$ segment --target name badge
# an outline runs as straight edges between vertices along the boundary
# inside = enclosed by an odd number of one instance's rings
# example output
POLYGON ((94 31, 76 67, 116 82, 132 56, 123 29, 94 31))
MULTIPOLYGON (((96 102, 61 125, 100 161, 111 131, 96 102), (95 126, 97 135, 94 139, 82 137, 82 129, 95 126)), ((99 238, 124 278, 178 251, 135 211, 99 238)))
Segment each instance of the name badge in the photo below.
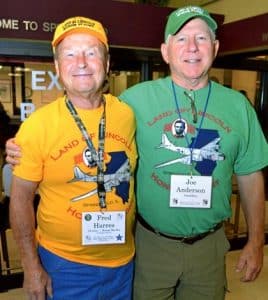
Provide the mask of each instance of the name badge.
POLYGON ((171 175, 171 179, 170 202, 170 207, 182 207, 203 208, 210 208, 211 206, 212 176, 201 176, 171 175))
POLYGON ((125 211, 117 211, 109 212, 86 212, 82 213, 82 245, 90 245, 113 244, 121 244, 125 243, 125 229, 126 215, 125 211))

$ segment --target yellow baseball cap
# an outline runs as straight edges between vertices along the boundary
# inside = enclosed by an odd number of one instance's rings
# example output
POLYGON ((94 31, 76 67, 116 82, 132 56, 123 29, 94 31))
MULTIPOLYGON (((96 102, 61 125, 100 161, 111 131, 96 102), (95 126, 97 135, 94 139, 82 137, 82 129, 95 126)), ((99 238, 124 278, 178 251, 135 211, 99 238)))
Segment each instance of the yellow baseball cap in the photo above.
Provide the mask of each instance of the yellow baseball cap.
POLYGON ((101 23, 93 19, 88 18, 79 16, 75 16, 77 17, 72 17, 67 19, 58 25, 55 30, 53 39, 52 43, 53 51, 58 44, 68 35, 74 33, 87 33, 96 37, 97 38, 106 46, 107 50, 109 49, 107 36, 105 31, 101 23))

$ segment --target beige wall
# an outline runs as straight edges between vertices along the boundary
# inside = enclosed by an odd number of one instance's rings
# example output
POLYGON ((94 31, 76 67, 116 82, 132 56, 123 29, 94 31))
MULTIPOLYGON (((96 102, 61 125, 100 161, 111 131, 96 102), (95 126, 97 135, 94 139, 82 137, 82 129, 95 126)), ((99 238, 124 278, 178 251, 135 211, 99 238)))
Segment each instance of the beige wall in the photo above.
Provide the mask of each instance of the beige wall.
POLYGON ((257 79, 257 72, 253 71, 249 71, 233 70, 232 73, 232 88, 236 89, 237 90, 245 90, 250 101, 254 104, 256 95, 257 79))
POLYGON ((225 16, 225 23, 227 23, 257 15, 263 14, 268 12, 268 1, 266 0, 220 0, 206 6, 206 8, 211 12, 224 14, 225 16))
MULTIPOLYGON (((212 13, 222 14, 225 15, 225 23, 231 22, 266 13, 268 12, 268 0, 169 0, 168 5, 170 7, 176 8, 188 5, 198 5, 202 6, 212 13)), ((135 0, 116 0, 123 2, 135 2, 135 0)))
MULTIPOLYGON (((257 15, 263 14, 268 12, 268 0, 217 0, 219 1, 214 1, 210 4, 204 5, 207 10, 212 13, 216 13, 225 15, 225 23, 227 23, 257 15)), ((177 7, 185 5, 193 4, 198 3, 208 3, 209 1, 201 1, 173 0, 169 0, 169 7, 177 7)))

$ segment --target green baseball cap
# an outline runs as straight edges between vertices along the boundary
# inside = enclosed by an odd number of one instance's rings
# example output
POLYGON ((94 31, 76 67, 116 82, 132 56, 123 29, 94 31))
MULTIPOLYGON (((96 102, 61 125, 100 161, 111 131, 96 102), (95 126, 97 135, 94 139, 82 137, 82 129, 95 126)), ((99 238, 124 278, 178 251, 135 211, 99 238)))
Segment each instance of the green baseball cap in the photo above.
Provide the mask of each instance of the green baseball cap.
POLYGON ((168 20, 165 29, 165 42, 169 35, 174 35, 180 29, 181 29, 184 24, 191 19, 195 18, 199 18, 203 19, 214 32, 215 32, 217 28, 217 24, 216 22, 205 9, 203 9, 197 6, 189 6, 181 8, 180 8, 174 11, 168 16, 168 20))

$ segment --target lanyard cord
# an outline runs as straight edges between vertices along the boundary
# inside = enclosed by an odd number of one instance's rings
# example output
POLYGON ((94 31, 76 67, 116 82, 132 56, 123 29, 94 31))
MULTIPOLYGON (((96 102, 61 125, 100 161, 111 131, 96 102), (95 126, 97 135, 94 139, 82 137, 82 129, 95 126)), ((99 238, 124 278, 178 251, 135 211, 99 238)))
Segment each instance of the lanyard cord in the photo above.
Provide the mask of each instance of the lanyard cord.
POLYGON ((104 109, 99 125, 99 132, 98 153, 96 150, 88 134, 85 126, 78 114, 74 106, 70 100, 66 98, 65 101, 68 109, 70 113, 77 125, 83 136, 88 147, 92 154, 94 160, 97 164, 97 187, 99 199, 99 205, 101 209, 106 208, 106 193, 104 183, 104 145, 105 135, 106 115, 106 110, 105 112, 106 105, 105 100, 103 101, 104 105, 104 109))
MULTIPOLYGON (((191 167, 192 165, 193 150, 196 144, 200 131, 200 130, 202 127, 204 118, 207 108, 211 92, 211 81, 209 81, 209 87, 207 96, 204 109, 200 123, 198 128, 198 132, 191 147, 190 146, 189 140, 186 134, 185 136, 185 140, 186 138, 187 145, 190 150, 190 157, 191 167)), ((182 119, 181 114, 179 108, 179 103, 175 90, 175 86, 173 80, 172 82, 172 88, 174 99, 178 114, 180 119, 182 119)), ((192 107, 192 102, 191 104, 191 109, 192 107)))
POLYGON ((191 107, 193 118, 193 123, 197 123, 197 108, 196 110, 195 100, 185 91, 184 90, 184 94, 190 101, 191 107))

